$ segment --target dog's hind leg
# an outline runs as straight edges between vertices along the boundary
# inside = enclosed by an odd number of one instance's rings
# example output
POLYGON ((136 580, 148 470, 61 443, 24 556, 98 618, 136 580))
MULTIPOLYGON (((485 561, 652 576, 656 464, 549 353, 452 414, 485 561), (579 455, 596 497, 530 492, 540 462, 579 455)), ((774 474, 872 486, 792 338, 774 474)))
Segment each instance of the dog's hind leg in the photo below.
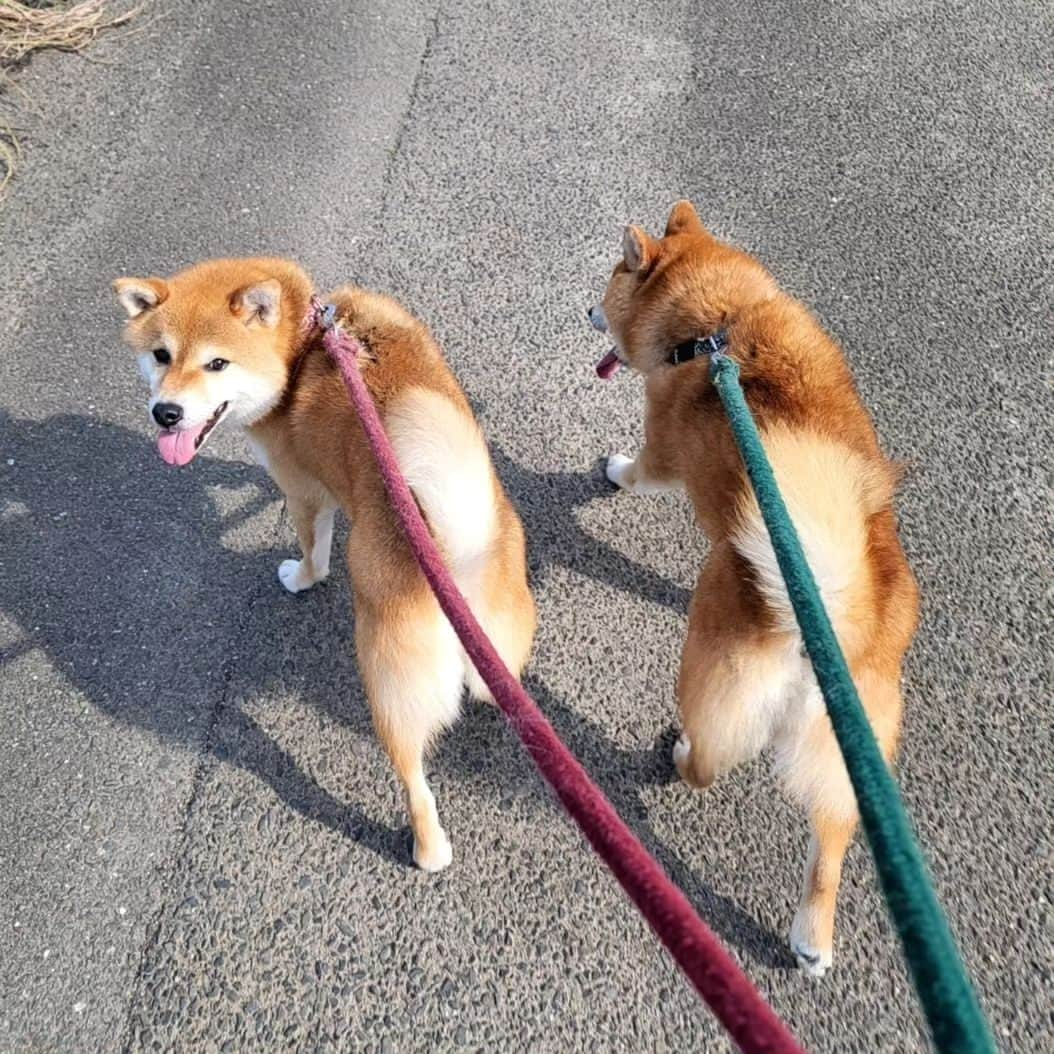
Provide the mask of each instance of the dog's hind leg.
POLYGON ((688 632, 683 649, 677 692, 683 731, 674 747, 673 758, 680 776, 693 787, 706 788, 720 775, 757 755, 771 740, 784 715, 800 662, 792 635, 762 631, 742 632, 744 619, 734 554, 726 542, 714 547, 702 571, 690 607, 688 632))
POLYGON ((414 840, 413 857, 419 868, 432 872, 443 869, 451 862, 452 848, 439 820, 436 803, 424 774, 424 757, 433 738, 458 717, 465 669, 455 635, 430 595, 411 602, 389 603, 383 613, 372 610, 368 603, 356 600, 356 635, 359 663, 376 730, 404 787, 414 840))
MULTIPOLYGON (((812 829, 800 903, 791 927, 790 944, 801 968, 812 976, 821 977, 832 964, 836 902, 844 858, 857 824, 857 808, 855 796, 816 681, 809 673, 801 703, 805 710, 798 722, 788 721, 787 733, 777 752, 777 764, 789 793, 809 809, 812 829)), ((902 705, 897 675, 880 676, 873 671, 854 672, 854 679, 885 760, 890 761, 895 751, 902 705)))
MULTIPOLYGON (((497 603, 475 610, 479 622, 507 667, 516 677, 520 677, 527 660, 533 639, 535 626, 534 607, 529 594, 524 586, 521 597, 507 603, 497 603)), ((466 654, 464 660, 466 685, 472 698, 481 702, 494 703, 493 695, 466 654)))
MULTIPOLYGON (((517 679, 521 676, 529 655, 536 627, 536 608, 525 576, 525 545, 523 532, 516 521, 510 518, 502 536, 497 540, 491 562, 483 574, 472 577, 460 576, 459 583, 476 617, 507 667, 517 679)), ((471 697, 478 701, 493 703, 493 696, 466 654, 464 659, 466 683, 471 697)))
POLYGON ((856 826, 856 819, 834 818, 820 811, 814 811, 802 896, 791 930, 791 948, 801 968, 811 976, 822 977, 832 962, 835 909, 844 858, 856 826))
POLYGON ((673 749, 673 758, 680 776, 693 787, 705 789, 720 775, 758 755, 768 744, 784 710, 788 692, 786 646, 778 642, 761 644, 718 637, 704 642, 690 631, 685 646, 678 686, 678 696, 683 730, 673 749))

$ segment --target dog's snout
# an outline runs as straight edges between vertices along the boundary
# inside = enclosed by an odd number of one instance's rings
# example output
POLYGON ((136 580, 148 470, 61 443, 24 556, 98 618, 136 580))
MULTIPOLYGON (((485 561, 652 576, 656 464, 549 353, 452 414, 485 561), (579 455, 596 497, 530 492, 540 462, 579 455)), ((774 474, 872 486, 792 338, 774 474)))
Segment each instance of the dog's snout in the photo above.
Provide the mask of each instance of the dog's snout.
POLYGON ((161 402, 154 405, 152 412, 154 418, 158 425, 164 428, 170 428, 176 425, 183 417, 183 410, 181 406, 177 404, 169 402, 161 402))

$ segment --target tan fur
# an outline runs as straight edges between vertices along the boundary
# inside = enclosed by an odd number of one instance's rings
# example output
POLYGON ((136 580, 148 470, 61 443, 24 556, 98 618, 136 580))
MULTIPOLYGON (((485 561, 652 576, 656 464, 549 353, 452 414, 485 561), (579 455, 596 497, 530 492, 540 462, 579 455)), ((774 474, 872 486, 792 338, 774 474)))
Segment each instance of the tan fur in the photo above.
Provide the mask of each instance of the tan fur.
POLYGON ((771 747, 787 790, 809 810, 813 832, 802 900, 791 931, 791 945, 804 968, 821 975, 832 959, 835 902, 843 858, 856 824, 855 798, 801 642, 775 558, 704 358, 673 368, 666 361, 674 346, 724 330, 769 457, 817 579, 869 718, 887 760, 895 754, 901 722, 900 667, 917 625, 918 592, 897 537, 892 499, 899 472, 884 456, 840 349, 802 305, 784 293, 758 261, 712 237, 688 202, 675 204, 662 240, 631 226, 625 231, 623 258, 616 266, 597 316, 604 318, 622 360, 645 375, 646 388, 645 446, 633 461, 616 456, 607 464, 610 479, 636 493, 684 485, 712 546, 692 600, 677 691, 684 732, 674 751, 677 768, 689 783, 703 788, 732 767, 771 747))
MULTIPOLYGON (((169 279, 121 279, 114 285, 130 317, 125 337, 139 354, 156 400, 184 401, 201 419, 230 395, 228 417, 244 427, 252 445, 285 495, 304 556, 278 569, 283 584, 293 592, 308 588, 327 575, 333 511, 341 508, 351 522, 347 559, 354 595, 356 648, 376 729, 405 788, 414 837, 414 858, 421 867, 434 871, 449 863, 451 852, 424 775, 423 758, 432 738, 457 717, 464 685, 478 698, 489 697, 427 586, 397 526, 368 446, 339 376, 316 335, 305 341, 300 329, 313 288, 301 268, 280 259, 207 261, 169 279), (169 349, 173 361, 160 369, 149 356, 155 348, 169 349), (221 373, 211 373, 202 365, 211 355, 230 360, 221 373)), ((510 669, 518 675, 526 662, 535 629, 535 609, 527 583, 523 528, 492 468, 486 446, 467 401, 426 328, 392 299, 347 285, 330 295, 343 324, 366 347, 363 375, 381 413, 404 471, 455 577, 510 669)))

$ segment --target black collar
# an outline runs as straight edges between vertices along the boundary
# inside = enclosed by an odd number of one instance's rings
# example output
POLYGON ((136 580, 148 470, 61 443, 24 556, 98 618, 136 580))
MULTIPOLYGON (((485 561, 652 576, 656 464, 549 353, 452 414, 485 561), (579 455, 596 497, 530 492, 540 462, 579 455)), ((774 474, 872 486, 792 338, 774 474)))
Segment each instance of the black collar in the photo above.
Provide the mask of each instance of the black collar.
POLYGON ((727 332, 723 330, 705 338, 697 338, 681 343, 674 348, 666 361, 673 365, 678 366, 691 361, 701 356, 709 356, 723 352, 729 344, 727 332))

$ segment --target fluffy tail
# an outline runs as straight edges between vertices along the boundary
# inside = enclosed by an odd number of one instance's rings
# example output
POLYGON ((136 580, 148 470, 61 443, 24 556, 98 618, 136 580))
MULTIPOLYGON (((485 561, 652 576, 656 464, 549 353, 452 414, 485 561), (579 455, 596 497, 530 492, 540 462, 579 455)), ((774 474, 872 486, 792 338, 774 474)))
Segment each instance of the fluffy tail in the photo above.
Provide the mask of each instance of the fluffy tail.
MULTIPOLYGON (((778 483, 835 630, 841 638, 849 628, 849 614, 856 600, 871 587, 867 559, 867 519, 890 503, 897 478, 893 467, 884 461, 872 462, 842 445, 816 435, 772 429, 762 437, 778 483)), ((734 547, 754 568, 759 588, 780 630, 797 631, 797 621, 757 502, 749 485, 739 502, 738 523, 730 538, 734 547)))
POLYGON ((482 565, 495 537, 497 521, 493 471, 485 442, 475 421, 449 399, 432 390, 416 388, 399 397, 386 414, 385 423, 398 460, 412 490, 460 585, 482 565))

